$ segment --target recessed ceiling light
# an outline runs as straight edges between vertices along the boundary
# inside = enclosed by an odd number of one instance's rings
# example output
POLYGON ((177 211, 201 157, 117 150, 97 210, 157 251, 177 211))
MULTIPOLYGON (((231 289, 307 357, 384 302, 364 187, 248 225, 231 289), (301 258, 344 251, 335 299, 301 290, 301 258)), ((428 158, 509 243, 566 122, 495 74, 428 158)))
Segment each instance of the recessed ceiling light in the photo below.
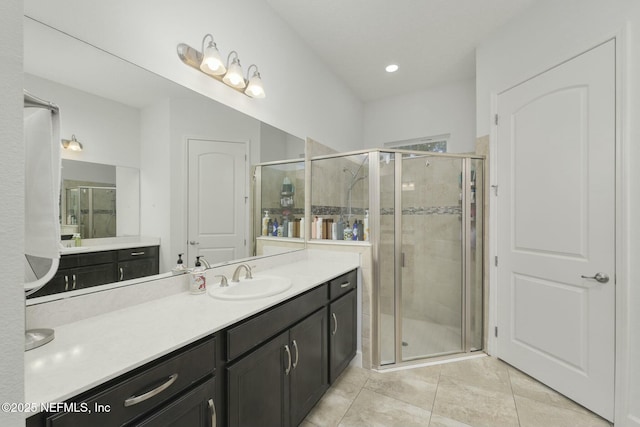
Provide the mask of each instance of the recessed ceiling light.
POLYGON ((390 64, 384 69, 388 72, 391 73, 397 71, 399 67, 395 64, 390 64))

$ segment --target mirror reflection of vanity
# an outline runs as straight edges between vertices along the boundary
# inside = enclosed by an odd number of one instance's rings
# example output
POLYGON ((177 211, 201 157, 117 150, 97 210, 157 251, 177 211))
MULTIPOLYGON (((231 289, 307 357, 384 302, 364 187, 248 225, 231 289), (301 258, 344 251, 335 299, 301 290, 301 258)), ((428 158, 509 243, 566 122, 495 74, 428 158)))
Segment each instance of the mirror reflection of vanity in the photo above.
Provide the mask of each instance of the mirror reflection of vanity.
MULTIPOLYGON (((188 142, 193 139, 244 144, 248 158, 245 178, 239 195, 243 200, 250 195, 250 164, 299 157, 305 152, 302 140, 245 115, 25 16, 24 23, 24 86, 28 91, 59 106, 61 114, 61 138, 68 139, 74 134, 84 147, 82 152, 63 151, 63 176, 61 200, 61 235, 80 234, 81 248, 70 247, 62 254, 95 253, 116 246, 117 250, 158 243, 158 275, 143 280, 169 276, 179 253, 183 253, 185 262, 190 268, 196 256, 204 250, 188 243, 194 240, 189 234, 190 208, 188 177, 188 142), (83 204, 81 192, 89 196, 89 191, 97 191, 92 197, 101 204, 93 209, 91 224, 88 218, 91 210, 83 204), (110 168, 109 177, 82 176, 82 169, 99 175, 110 168)), ((240 229, 249 244, 231 251, 204 252, 212 265, 251 255, 251 213, 247 204, 240 229)), ((217 210, 226 208, 216 201, 215 187, 203 194, 212 199, 207 208, 217 210)), ((37 297, 30 304, 39 302, 37 297)))

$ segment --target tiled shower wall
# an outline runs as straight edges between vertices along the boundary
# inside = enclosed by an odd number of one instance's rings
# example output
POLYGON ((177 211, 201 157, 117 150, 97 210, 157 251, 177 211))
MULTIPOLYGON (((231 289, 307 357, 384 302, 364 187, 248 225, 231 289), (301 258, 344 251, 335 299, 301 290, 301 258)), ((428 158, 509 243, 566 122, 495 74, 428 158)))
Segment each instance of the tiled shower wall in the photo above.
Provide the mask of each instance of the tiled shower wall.
MULTIPOLYGON (((418 320, 423 320, 457 328, 461 326, 462 253, 461 238, 461 205, 459 200, 460 190, 459 182, 462 160, 455 158, 430 158, 428 167, 426 158, 416 158, 403 161, 403 179, 402 202, 403 218, 402 249, 406 266, 402 268, 402 293, 403 317, 418 320)), ((381 234, 380 259, 394 260, 393 163, 381 165, 381 234)), ((380 297, 381 313, 394 314, 394 268, 381 268, 381 293, 380 297)))

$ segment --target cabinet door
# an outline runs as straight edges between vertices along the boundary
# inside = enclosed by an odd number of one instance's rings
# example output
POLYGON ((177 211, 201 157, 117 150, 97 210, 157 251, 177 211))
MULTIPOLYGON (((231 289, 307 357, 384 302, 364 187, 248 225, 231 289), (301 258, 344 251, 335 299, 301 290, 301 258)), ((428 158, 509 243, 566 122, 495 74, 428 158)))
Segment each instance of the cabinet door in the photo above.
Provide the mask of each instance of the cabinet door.
POLYGON ((297 426, 329 387, 328 376, 327 312, 325 307, 307 318, 290 330, 290 344, 292 355, 292 367, 290 375, 291 417, 291 425, 297 426))
POLYGON ((330 372, 330 381, 332 384, 335 380, 346 367, 356 354, 357 338, 357 321, 356 294, 355 290, 343 296, 330 304, 330 372))
POLYGON ((145 258, 129 261, 124 261, 118 262, 117 275, 117 280, 120 281, 149 276, 158 274, 158 263, 156 259, 152 258, 145 258))
POLYGON ((215 378, 210 378, 209 380, 172 402, 166 405, 152 415, 142 421, 130 425, 137 427, 181 427, 185 426, 194 427, 216 427, 217 423, 216 414, 216 407, 214 402, 215 382, 215 378))
POLYGON ((114 264, 112 262, 107 264, 102 264, 76 268, 72 271, 73 275, 70 279, 71 283, 68 290, 80 289, 114 282, 115 280, 114 264))
POLYGON ((228 368, 228 421, 230 427, 277 427, 289 425, 288 383, 292 362, 292 357, 288 339, 289 333, 285 332, 274 338, 253 352, 239 360, 228 368))

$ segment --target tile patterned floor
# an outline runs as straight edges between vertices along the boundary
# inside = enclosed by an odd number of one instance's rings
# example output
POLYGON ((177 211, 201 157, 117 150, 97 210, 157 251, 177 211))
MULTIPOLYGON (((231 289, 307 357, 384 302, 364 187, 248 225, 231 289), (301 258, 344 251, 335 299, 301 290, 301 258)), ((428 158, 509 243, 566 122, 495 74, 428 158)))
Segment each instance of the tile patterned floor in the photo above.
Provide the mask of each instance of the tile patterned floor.
POLYGON ((503 362, 491 357, 481 357, 443 364, 393 372, 379 373, 350 366, 327 392, 301 425, 301 427, 411 427, 415 426, 438 427, 611 427, 610 423, 503 362))

